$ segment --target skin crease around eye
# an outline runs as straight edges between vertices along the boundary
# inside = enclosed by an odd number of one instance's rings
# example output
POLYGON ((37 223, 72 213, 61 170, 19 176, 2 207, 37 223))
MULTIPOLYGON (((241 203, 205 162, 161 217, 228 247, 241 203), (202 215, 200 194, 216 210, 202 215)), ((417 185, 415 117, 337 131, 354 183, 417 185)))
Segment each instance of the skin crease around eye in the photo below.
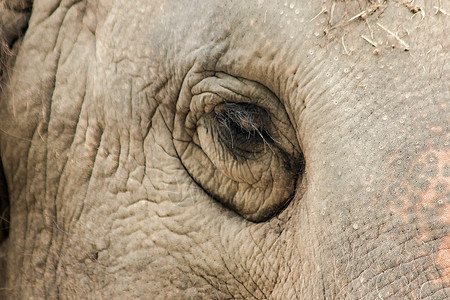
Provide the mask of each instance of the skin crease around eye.
MULTIPOLYGON (((213 74, 208 71, 203 79, 194 74, 196 80, 193 86, 184 85, 180 93, 174 127, 174 143, 183 166, 199 186, 216 201, 250 221, 259 222, 266 220, 280 211, 289 201, 295 191, 297 180, 302 176, 304 160, 293 128, 282 103, 270 90, 256 82, 218 72, 213 74)), ((189 75, 185 81, 189 82, 189 75)))

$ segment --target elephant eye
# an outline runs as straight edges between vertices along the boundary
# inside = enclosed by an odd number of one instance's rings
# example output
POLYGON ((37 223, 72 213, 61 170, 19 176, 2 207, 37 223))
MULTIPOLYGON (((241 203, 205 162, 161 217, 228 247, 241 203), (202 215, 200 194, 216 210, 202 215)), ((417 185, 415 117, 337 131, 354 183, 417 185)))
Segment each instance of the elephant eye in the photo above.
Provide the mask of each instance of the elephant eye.
POLYGON ((210 73, 200 76, 197 74, 187 75, 179 95, 174 123, 173 139, 175 148, 184 168, 194 180, 198 184, 215 200, 250 221, 260 222, 279 212, 287 204, 294 194, 297 182, 303 171, 304 159, 294 129, 280 100, 269 90, 260 84, 243 78, 238 78, 222 73, 210 73))
POLYGON ((264 123, 267 122, 268 115, 265 110, 255 105, 247 103, 225 103, 215 108, 213 119, 215 119, 218 134, 219 134, 221 142, 232 151, 257 152, 262 150, 262 148, 267 149, 273 141, 270 135, 266 129, 264 123))

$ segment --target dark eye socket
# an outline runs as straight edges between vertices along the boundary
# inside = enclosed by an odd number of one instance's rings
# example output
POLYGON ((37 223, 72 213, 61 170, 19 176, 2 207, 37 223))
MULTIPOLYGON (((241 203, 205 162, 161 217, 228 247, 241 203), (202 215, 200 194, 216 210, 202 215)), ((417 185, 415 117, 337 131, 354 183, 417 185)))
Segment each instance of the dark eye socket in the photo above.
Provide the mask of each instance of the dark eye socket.
POLYGON ((248 152, 255 152, 262 151, 260 147, 271 144, 272 140, 268 132, 265 127, 268 117, 268 115, 266 111, 256 105, 248 103, 224 103, 215 109, 214 116, 218 134, 221 141, 223 143, 229 148, 233 150, 242 150, 248 152))

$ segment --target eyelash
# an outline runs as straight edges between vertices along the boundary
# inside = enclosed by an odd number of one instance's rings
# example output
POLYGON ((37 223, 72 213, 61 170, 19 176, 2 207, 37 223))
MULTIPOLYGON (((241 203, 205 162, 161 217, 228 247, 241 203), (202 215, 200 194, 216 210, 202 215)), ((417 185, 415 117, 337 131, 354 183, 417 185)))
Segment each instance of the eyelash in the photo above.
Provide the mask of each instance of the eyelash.
POLYGON ((264 125, 267 117, 267 112, 261 108, 255 105, 246 103, 225 103, 214 114, 215 124, 222 142, 231 149, 235 150, 238 149, 251 152, 251 148, 257 144, 270 144, 272 140, 264 125))

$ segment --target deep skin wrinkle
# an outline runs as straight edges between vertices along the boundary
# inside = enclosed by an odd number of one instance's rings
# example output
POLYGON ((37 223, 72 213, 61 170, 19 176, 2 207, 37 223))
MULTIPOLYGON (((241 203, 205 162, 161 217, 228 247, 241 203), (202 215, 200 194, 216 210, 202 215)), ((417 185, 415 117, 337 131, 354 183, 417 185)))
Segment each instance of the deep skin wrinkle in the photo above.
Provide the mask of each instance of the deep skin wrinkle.
MULTIPOLYGON (((208 298, 349 299, 448 298, 449 276, 448 272, 449 126, 449 39, 449 19, 443 12, 433 13, 438 3, 432 0, 414 2, 426 12, 424 18, 399 1, 392 0, 380 6, 368 2, 296 1, 194 1, 187 4, 181 1, 36 1, 9 78, 0 98, 0 154, 8 187, 11 216, 9 234, 0 247, 7 268, 1 270, 2 293, 9 298, 208 298), (189 100, 193 85, 217 72, 258 83, 276 96, 288 117, 304 157, 305 168, 295 186, 294 198, 271 219, 257 223, 244 219, 235 208, 225 207, 208 194, 193 173, 210 178, 221 169, 181 163, 195 152, 175 146, 180 102, 189 100), (377 43, 377 50, 363 38, 361 34, 377 43), (367 15, 349 20, 365 10, 367 15), (398 38, 409 45, 407 52, 398 38)), ((227 191, 227 184, 212 181, 210 187, 227 191)), ((266 171, 276 178, 284 171, 270 167, 266 171)))

